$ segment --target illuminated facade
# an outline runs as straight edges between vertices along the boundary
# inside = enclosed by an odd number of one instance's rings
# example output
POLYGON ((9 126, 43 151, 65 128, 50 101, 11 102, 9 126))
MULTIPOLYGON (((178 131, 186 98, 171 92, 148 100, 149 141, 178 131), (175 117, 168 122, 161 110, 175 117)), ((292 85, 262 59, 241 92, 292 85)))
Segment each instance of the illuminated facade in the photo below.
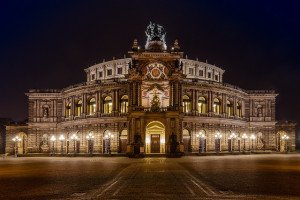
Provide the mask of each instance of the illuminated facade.
POLYGON ((86 82, 60 89, 31 90, 27 93, 29 104, 29 119, 28 126, 22 127, 22 131, 18 131, 13 127, 7 127, 6 152, 13 152, 14 143, 10 140, 17 134, 23 139, 18 145, 22 150, 18 153, 61 153, 65 154, 82 153, 127 153, 132 152, 135 135, 140 136, 142 142, 141 153, 168 153, 170 149, 170 134, 176 134, 179 144, 179 151, 186 154, 195 152, 260 151, 282 151, 295 149, 295 123, 277 123, 275 119, 275 107, 277 94, 273 91, 258 90, 245 90, 223 82, 224 70, 214 65, 185 58, 176 39, 171 49, 167 47, 165 40, 165 32, 162 26, 150 23, 146 31, 147 40, 145 48, 141 48, 135 39, 127 58, 113 60, 100 63, 85 69, 87 79, 86 82))

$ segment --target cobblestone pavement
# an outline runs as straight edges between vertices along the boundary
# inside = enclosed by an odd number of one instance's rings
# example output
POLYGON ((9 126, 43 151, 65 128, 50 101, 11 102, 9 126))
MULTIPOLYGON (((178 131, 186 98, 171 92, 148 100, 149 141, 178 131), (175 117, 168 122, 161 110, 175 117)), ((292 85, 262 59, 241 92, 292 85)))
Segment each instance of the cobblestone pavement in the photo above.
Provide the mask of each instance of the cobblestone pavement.
POLYGON ((71 200, 100 199, 175 199, 296 199, 300 199, 300 155, 251 155, 249 156, 229 156, 187 157, 177 159, 159 158, 130 159, 126 158, 12 158, 0 161, 0 199, 67 199, 71 200))

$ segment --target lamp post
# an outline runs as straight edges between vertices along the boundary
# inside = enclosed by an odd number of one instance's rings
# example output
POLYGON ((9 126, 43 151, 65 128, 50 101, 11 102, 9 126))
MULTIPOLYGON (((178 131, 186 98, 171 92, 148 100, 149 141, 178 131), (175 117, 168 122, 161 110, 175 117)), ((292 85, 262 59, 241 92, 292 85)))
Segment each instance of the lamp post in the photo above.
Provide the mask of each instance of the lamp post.
POLYGON ((222 136, 218 131, 215 135, 215 149, 218 154, 221 150, 221 140, 222 136))
POLYGON ((59 140, 61 144, 61 154, 63 154, 63 143, 65 139, 64 135, 60 135, 59 138, 59 140))
POLYGON ((91 156, 93 153, 93 143, 94 137, 93 133, 90 132, 86 137, 86 138, 88 141, 88 152, 91 156))
POLYGON ((256 137, 253 133, 250 137, 251 143, 251 150, 254 151, 254 142, 256 138, 256 137))
POLYGON ((111 144, 111 138, 115 137, 109 132, 110 133, 105 134, 104 138, 105 136, 105 153, 110 155, 111 153, 111 149, 110 144, 111 146, 110 142, 111 144))
POLYGON ((56 140, 56 138, 53 134, 50 139, 52 143, 52 155, 56 154, 55 153, 55 149, 54 145, 56 140))
POLYGON ((198 133, 197 132, 196 137, 199 138, 199 153, 204 153, 206 150, 206 137, 205 135, 202 131, 198 133))
POLYGON ((21 140, 22 139, 18 136, 15 136, 12 140, 14 143, 15 157, 18 157, 18 144, 21 140))
POLYGON ((231 133, 230 137, 229 135, 230 144, 229 148, 230 146, 230 152, 234 152, 234 142, 237 137, 238 136, 234 133, 231 133))
POLYGON ((69 138, 73 141, 74 153, 74 157, 76 154, 76 143, 79 138, 78 137, 76 134, 74 134, 69 138))
POLYGON ((284 142, 284 149, 287 153, 288 151, 288 145, 289 135, 288 137, 285 133, 282 137, 282 139, 284 142))
POLYGON ((244 133, 242 136, 243 142, 244 144, 243 151, 246 151, 246 139, 248 138, 247 134, 244 133))

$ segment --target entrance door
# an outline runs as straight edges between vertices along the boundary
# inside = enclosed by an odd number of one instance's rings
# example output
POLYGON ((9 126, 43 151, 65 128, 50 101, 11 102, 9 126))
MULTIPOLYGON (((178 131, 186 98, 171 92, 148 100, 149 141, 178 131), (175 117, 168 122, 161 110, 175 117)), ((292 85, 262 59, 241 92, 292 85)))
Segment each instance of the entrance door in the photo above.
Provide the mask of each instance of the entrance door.
POLYGON ((158 134, 152 134, 151 137, 151 153, 160 153, 160 135, 158 134))

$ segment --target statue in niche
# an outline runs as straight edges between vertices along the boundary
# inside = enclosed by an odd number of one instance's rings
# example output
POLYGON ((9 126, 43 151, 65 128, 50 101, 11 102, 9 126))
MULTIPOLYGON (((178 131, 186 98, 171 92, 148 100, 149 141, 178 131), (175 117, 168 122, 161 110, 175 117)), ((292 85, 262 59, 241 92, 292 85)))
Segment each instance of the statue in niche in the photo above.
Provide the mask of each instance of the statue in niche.
POLYGON ((48 152, 49 150, 48 139, 48 135, 46 134, 45 133, 42 137, 42 141, 40 145, 41 151, 44 152, 48 152))
POLYGON ((263 113, 262 114, 263 110, 262 112, 263 109, 261 105, 258 105, 257 108, 257 117, 262 117, 263 113))
POLYGON ((43 117, 48 118, 49 116, 49 110, 46 106, 44 109, 43 107, 43 117))
POLYGON ((263 149, 264 145, 265 141, 264 143, 263 137, 261 132, 260 131, 257 135, 257 149, 259 150, 263 149))

